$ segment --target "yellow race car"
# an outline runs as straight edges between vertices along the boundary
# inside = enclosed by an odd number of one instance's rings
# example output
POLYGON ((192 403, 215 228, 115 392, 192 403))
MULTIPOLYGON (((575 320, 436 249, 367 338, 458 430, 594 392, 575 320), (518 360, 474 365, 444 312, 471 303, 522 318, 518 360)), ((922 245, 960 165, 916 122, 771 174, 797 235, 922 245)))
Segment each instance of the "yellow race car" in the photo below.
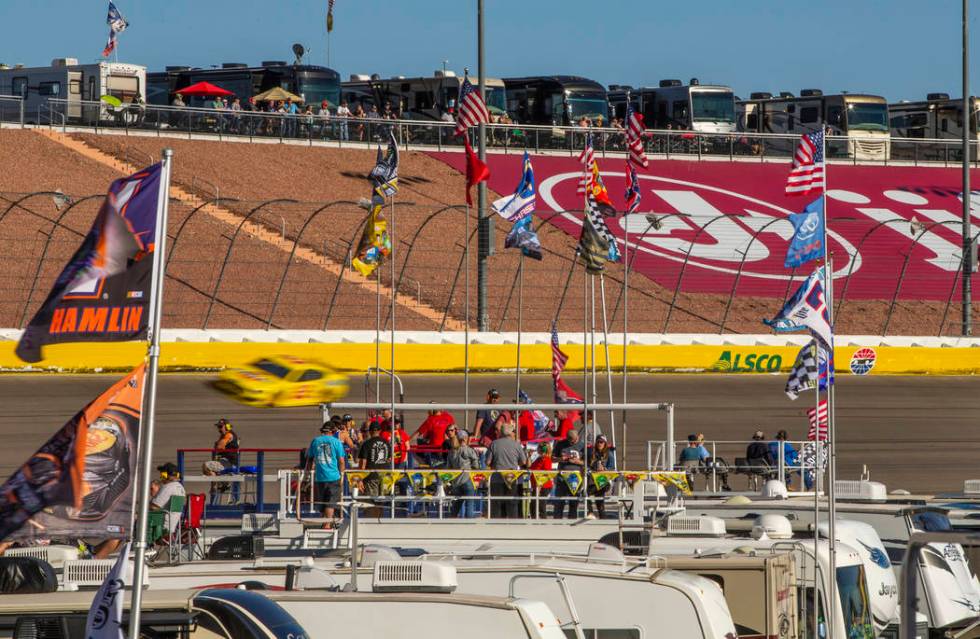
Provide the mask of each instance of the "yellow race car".
POLYGON ((321 363, 290 356, 275 356, 260 359, 238 368, 232 368, 222 371, 213 385, 219 391, 244 404, 265 407, 281 407, 306 406, 339 400, 345 396, 350 387, 346 376, 321 363))

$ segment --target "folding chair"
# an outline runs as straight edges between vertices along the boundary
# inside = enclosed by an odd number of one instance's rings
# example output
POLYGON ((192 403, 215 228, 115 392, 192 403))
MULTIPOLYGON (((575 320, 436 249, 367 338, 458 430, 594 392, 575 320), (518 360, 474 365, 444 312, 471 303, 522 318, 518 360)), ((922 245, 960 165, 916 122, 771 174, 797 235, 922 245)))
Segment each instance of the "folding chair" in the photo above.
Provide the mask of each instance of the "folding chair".
POLYGON ((190 561, 196 558, 204 558, 202 526, 206 505, 207 495, 203 493, 196 493, 187 495, 187 505, 184 515, 181 520, 178 531, 179 535, 179 544, 182 550, 186 548, 186 558, 190 561))

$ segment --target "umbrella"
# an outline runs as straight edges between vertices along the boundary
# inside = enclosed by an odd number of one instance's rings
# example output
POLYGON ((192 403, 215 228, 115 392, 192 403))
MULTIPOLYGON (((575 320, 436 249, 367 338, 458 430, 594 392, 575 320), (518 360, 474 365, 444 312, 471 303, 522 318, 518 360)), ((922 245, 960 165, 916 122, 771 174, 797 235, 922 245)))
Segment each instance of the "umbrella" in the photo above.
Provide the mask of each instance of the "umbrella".
POLYGON ((232 96, 232 92, 210 83, 202 81, 174 92, 186 96, 232 96))
POLYGON ((303 98, 292 93, 280 87, 274 87, 253 97, 256 102, 273 101, 289 101, 302 103, 304 102, 303 98))

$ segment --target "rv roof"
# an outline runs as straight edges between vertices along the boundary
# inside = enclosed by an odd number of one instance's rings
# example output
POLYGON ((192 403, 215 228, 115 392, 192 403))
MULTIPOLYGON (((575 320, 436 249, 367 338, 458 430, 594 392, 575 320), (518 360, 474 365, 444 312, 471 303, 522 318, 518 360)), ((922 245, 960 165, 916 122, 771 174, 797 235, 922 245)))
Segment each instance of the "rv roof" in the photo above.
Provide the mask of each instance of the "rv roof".
POLYGON ((263 591, 262 594, 275 601, 320 601, 326 603, 362 602, 387 603, 403 602, 430 603, 439 603, 504 609, 512 607, 513 598, 458 593, 449 594, 441 593, 409 592, 388 592, 384 593, 362 592, 289 591, 263 591))
MULTIPOLYGON (((74 612, 88 612, 96 592, 90 591, 57 592, 41 594, 19 595, 5 595, 0 598, 0 615, 6 615, 29 611, 33 613, 74 612)), ((193 590, 145 590, 143 597, 142 608, 148 610, 191 610, 191 600, 201 591, 193 590)), ((129 608, 129 598, 125 597, 123 606, 129 608)))

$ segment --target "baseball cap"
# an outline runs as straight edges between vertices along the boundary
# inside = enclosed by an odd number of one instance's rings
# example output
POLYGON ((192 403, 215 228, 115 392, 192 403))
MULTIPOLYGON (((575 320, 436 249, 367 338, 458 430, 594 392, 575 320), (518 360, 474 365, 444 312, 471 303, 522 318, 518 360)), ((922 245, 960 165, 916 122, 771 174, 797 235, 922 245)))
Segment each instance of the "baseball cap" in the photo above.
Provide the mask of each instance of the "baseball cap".
POLYGON ((374 432, 380 432, 381 428, 381 424, 378 422, 371 422, 369 425, 369 431, 374 432))
POLYGON ((487 393, 489 396, 498 398, 500 397, 500 393, 498 392, 496 388, 490 388, 487 393))
POLYGON ((754 432, 753 439, 757 439, 760 440, 765 438, 764 434, 761 430, 754 432))
POLYGON ((595 441, 597 442, 601 441, 605 442, 609 442, 606 436, 601 434, 596 437, 595 441))
POLYGON ((340 420, 344 423, 351 421, 353 421, 354 418, 349 414, 344 414, 340 420))
POLYGON ((177 465, 171 462, 167 462, 157 467, 157 471, 168 473, 166 474, 171 475, 178 474, 179 470, 177 465))

